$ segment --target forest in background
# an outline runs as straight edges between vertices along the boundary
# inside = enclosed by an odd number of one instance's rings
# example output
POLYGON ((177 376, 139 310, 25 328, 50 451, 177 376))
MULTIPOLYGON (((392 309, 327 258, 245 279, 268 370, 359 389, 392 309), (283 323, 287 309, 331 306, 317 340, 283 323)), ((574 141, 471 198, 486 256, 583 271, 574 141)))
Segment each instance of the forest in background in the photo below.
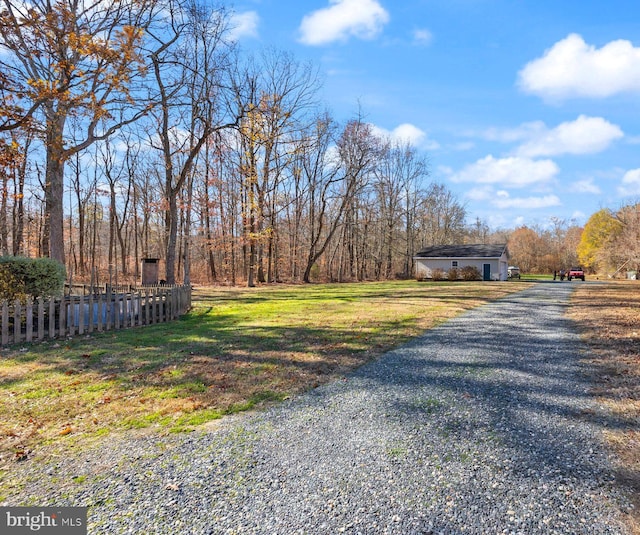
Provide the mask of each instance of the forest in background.
POLYGON ((479 218, 471 225, 464 205, 445 185, 431 180, 428 157, 409 144, 378 135, 359 108, 348 121, 337 121, 320 98, 321 81, 316 65, 300 62, 289 53, 268 48, 256 56, 243 52, 232 39, 231 15, 225 8, 194 0, 114 0, 65 0, 60 2, 3 0, 0 7, 0 244, 2 255, 50 256, 63 262, 74 281, 139 282, 142 259, 160 258, 164 281, 255 285, 264 282, 354 281, 412 277, 414 253, 432 244, 508 242, 512 259, 525 272, 550 272, 583 260, 593 269, 622 262, 611 257, 610 240, 595 240, 579 258, 582 228, 558 219, 547 229, 525 227, 494 232, 479 218))
POLYGON ((360 111, 343 124, 335 120, 319 97, 320 79, 315 65, 299 62, 289 53, 266 48, 260 55, 246 55, 232 40, 229 12, 190 0, 93 2, 68 0, 64 2, 4 2, 0 14, 1 38, 2 156, 2 196, 0 208, 0 250, 5 255, 50 256, 63 262, 75 280, 139 280, 141 259, 160 258, 165 281, 240 283, 287 281, 380 279, 412 276, 412 255, 425 244, 476 238, 473 234, 487 235, 486 225, 466 228, 464 207, 443 184, 430 182, 427 158, 408 144, 377 136, 360 111))

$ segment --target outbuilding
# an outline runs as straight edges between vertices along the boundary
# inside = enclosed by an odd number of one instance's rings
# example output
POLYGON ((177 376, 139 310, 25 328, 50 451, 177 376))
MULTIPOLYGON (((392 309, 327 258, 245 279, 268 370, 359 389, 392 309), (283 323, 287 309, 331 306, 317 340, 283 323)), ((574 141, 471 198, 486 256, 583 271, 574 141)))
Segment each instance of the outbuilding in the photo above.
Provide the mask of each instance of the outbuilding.
POLYGON ((434 279, 434 273, 442 274, 446 277, 451 269, 461 270, 467 266, 476 267, 484 281, 506 281, 508 277, 508 254, 506 244, 471 244, 467 245, 441 245, 428 247, 419 251, 414 258, 417 280, 434 279))

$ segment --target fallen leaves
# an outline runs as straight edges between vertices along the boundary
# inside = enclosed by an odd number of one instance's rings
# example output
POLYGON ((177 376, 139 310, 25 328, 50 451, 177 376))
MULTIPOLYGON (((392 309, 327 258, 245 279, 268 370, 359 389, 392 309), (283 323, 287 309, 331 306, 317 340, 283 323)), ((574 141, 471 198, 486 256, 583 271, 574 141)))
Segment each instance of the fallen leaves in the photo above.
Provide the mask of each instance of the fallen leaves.
POLYGON ((31 451, 32 450, 24 449, 20 449, 15 451, 14 456, 14 460, 17 462, 21 462, 27 460, 31 451))

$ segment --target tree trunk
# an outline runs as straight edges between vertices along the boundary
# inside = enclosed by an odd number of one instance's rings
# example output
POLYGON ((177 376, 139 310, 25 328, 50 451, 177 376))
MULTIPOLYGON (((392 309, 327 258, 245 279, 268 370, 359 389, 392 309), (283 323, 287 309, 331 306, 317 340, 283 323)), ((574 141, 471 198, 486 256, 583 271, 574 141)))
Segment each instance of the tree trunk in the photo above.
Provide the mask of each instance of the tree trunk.
POLYGON ((8 189, 8 183, 9 179, 7 172, 2 173, 2 186, 0 206, 0 250, 3 256, 8 255, 8 238, 9 234, 7 209, 8 211, 8 202, 7 202, 9 194, 8 189))
POLYGON ((185 218, 184 239, 184 275, 183 282, 186 286, 191 284, 190 275, 191 264, 190 249, 191 216, 191 212, 193 204, 193 173, 190 173, 187 182, 187 202, 185 218))
POLYGON ((65 264, 64 239, 63 223, 64 219, 63 205, 64 183, 64 172, 63 135, 66 118, 64 114, 50 109, 47 121, 46 148, 45 221, 45 227, 43 239, 43 251, 51 258, 65 264))
POLYGON ((177 196, 171 191, 168 196, 168 210, 166 216, 166 226, 167 224, 166 235, 167 242, 166 246, 165 275, 166 284, 175 284, 175 267, 176 257, 177 235, 177 223, 178 219, 177 200, 177 196))
POLYGON ((23 245, 24 237, 24 190, 26 173, 27 159, 27 145, 25 148, 25 153, 24 158, 18 177, 18 183, 16 184, 17 200, 14 206, 14 225, 13 248, 13 255, 16 256, 20 254, 24 249, 23 245))

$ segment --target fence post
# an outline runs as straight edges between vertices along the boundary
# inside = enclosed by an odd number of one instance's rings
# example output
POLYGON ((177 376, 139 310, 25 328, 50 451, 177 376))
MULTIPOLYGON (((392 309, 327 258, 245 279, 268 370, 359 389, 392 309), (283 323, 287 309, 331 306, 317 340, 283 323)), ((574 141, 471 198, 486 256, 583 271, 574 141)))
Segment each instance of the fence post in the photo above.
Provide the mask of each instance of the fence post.
POLYGON ((152 306, 151 323, 156 323, 157 317, 156 319, 157 309, 156 305, 157 303, 157 294, 158 290, 153 288, 152 293, 152 306))
POLYGON ((163 301, 165 291, 164 289, 160 289, 158 290, 157 299, 158 303, 157 304, 157 322, 162 324, 163 320, 163 306, 164 308, 163 301))
POLYGON ((106 286, 106 321, 105 330, 108 331, 111 329, 111 313, 113 308, 112 303, 112 294, 111 285, 106 286))
POLYGON ((137 319, 136 324, 138 326, 144 325, 143 324, 143 301, 142 294, 143 296, 142 290, 138 289, 136 292, 137 319))
POLYGON ((38 313, 37 336, 37 340, 43 340, 44 336, 44 298, 39 296, 38 301, 38 313))
POLYGON ((60 301, 59 316, 59 335, 62 339, 66 334, 66 299, 64 295, 63 295, 60 301))
POLYGON ((78 320, 78 334, 83 336, 85 329, 85 318, 84 320, 85 315, 84 311, 85 299, 84 293, 79 297, 78 313, 79 317, 78 320))
POLYGON ((90 291, 88 295, 88 314, 87 323, 88 321, 87 327, 88 333, 92 333, 94 329, 94 299, 93 292, 90 291))
POLYGON ((129 296, 130 308, 130 327, 136 327, 136 320, 137 315, 135 310, 140 308, 135 306, 136 300, 134 291, 130 288, 129 296))
POLYGON ((117 290, 116 291, 113 295, 113 305, 115 313, 115 316, 114 320, 115 326, 113 327, 117 330, 121 329, 120 328, 120 309, 119 294, 117 290))
POLYGON ((172 302, 171 309, 171 319, 177 319, 179 315, 179 298, 181 290, 180 286, 173 289, 171 301, 172 302))
POLYGON ((49 338, 54 339, 56 336, 55 322, 56 300, 54 297, 50 297, 48 305, 49 313, 49 323, 48 321, 49 338))
POLYGON ((25 311, 26 315, 26 331, 25 336, 26 342, 32 342, 33 338, 33 299, 30 297, 28 297, 26 303, 26 307, 25 311))
POLYGON ((7 345, 9 340, 9 308, 7 300, 2 300, 2 329, 1 340, 3 345, 7 345))
POLYGON ((19 300, 15 300, 14 303, 14 343, 20 343, 21 339, 21 305, 19 300))
POLYGON ((100 333, 104 330, 103 317, 103 309, 106 314, 106 304, 105 306, 102 292, 98 293, 97 308, 97 328, 100 333))
POLYGON ((75 310, 74 306, 75 304, 75 300, 74 296, 70 294, 69 297, 69 312, 67 318, 67 324, 69 336, 74 336, 76 332, 75 323, 75 310))

